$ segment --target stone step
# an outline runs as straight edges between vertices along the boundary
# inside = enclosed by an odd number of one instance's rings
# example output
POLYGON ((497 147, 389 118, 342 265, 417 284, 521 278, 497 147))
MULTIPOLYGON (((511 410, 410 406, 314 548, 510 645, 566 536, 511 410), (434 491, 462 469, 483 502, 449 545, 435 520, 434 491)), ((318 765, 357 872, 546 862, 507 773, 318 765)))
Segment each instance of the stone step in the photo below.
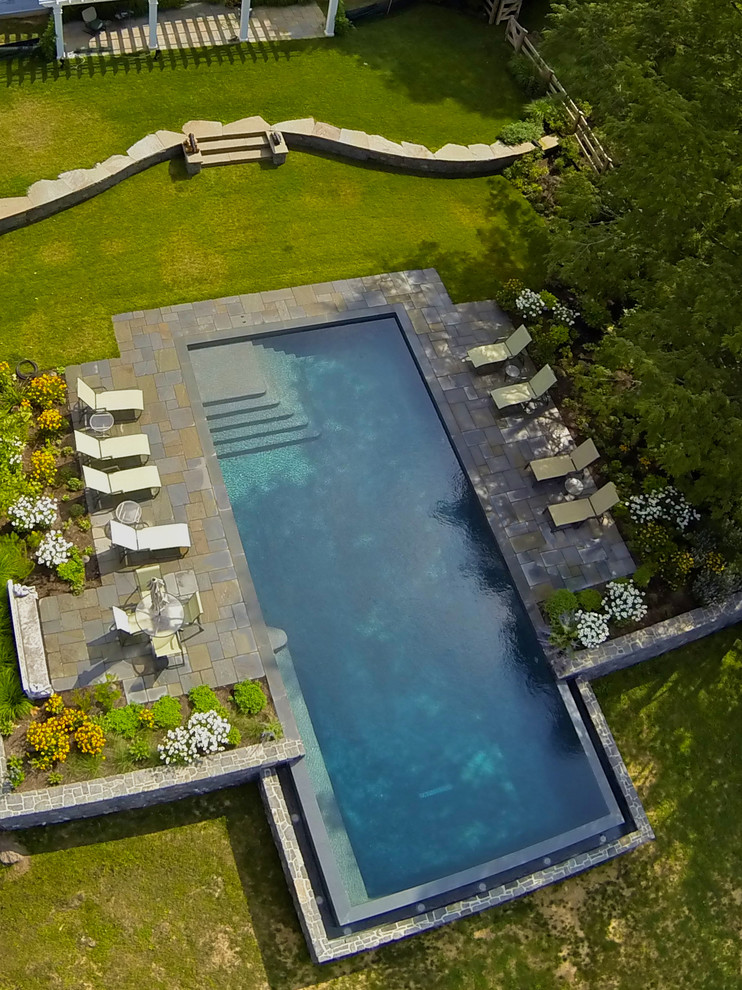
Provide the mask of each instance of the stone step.
POLYGON ((258 131, 246 130, 227 133, 214 134, 201 136, 197 136, 198 144, 210 145, 225 141, 230 141, 236 139, 242 140, 249 139, 259 139, 267 144, 267 135, 265 131, 258 131))
POLYGON ((297 414, 295 409, 277 404, 274 408, 262 411, 243 411, 223 414, 221 418, 215 421, 212 417, 208 417, 210 429, 215 445, 220 436, 232 434, 236 431, 241 431, 250 436, 251 428, 272 423, 278 424, 290 419, 297 414))
POLYGON ((274 408, 280 405, 280 399, 264 394, 257 396, 238 396, 232 399, 203 403, 207 420, 216 422, 244 412, 260 412, 274 408))
POLYGON ((232 135, 225 138, 215 138, 207 142, 202 140, 199 145, 202 156, 210 156, 214 154, 248 150, 252 149, 269 148, 269 144, 264 134, 241 137, 232 135))
POLYGON ((266 148, 265 149, 241 151, 219 154, 210 154, 202 158, 202 168, 222 165, 250 162, 264 160, 272 161, 272 154, 270 150, 266 148))
POLYGON ((212 439, 218 454, 222 447, 234 441, 248 441, 271 437, 278 434, 290 434, 307 428, 309 424, 306 419, 293 418, 293 412, 290 417, 273 425, 269 424, 262 426, 256 424, 254 428, 249 424, 230 427, 216 433, 212 429, 212 439))
POLYGON ((273 438, 256 438, 251 441, 233 441, 227 446, 216 448, 219 459, 243 456, 252 453, 258 453, 306 442, 316 439, 320 436, 319 432, 309 429, 299 436, 289 435, 280 435, 273 438))

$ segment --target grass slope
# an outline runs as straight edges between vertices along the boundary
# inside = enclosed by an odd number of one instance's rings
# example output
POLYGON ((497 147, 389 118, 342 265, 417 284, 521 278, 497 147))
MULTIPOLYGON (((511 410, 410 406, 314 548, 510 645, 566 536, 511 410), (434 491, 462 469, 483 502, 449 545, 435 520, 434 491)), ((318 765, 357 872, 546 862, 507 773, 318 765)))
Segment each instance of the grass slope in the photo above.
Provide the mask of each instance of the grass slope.
POLYGON ((503 178, 444 180, 397 175, 295 152, 279 169, 250 166, 209 169, 188 181, 181 162, 158 166, 69 211, 1 238, 0 279, 4 291, 0 318, 0 358, 32 357, 43 367, 113 356, 116 352, 110 315, 195 300, 411 268, 436 267, 456 300, 490 297, 497 279, 518 275, 540 284, 542 224, 522 197, 503 178))
POLYGON ((270 122, 304 116, 438 148, 448 142, 493 141, 503 124, 520 116, 523 99, 504 68, 509 53, 501 30, 488 29, 479 21, 442 8, 422 4, 399 15, 370 23, 335 40, 245 45, 166 53, 156 62, 147 54, 125 58, 94 58, 67 63, 62 70, 30 60, 3 63, 4 88, 0 88, 0 196, 23 195, 28 184, 41 178, 53 178, 61 171, 90 166, 124 149, 158 127, 179 131, 187 120, 201 118, 229 121, 258 113, 270 122))
POLYGON ((742 690, 742 655, 728 652, 736 636, 733 630, 601 682, 597 691, 657 833, 657 842, 612 863, 514 904, 361 957, 317 969, 309 962, 257 793, 253 786, 159 808, 26 832, 21 837, 34 854, 29 871, 5 870, 0 876, 0 989, 131 990, 146 985, 153 990, 292 990, 312 986, 336 990, 617 990, 725 989, 739 986, 739 922, 742 899, 742 869, 738 853, 742 836, 742 785, 738 744, 742 690))

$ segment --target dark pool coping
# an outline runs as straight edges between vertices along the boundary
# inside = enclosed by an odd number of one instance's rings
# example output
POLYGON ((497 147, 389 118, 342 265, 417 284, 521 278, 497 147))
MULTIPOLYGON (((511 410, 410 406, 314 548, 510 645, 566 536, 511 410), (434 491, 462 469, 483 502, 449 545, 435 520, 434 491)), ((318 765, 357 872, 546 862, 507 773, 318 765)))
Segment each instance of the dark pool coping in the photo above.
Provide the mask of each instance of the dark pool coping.
MULTIPOLYGON (((389 304, 365 309, 210 332, 183 331, 174 334, 176 350, 195 416, 196 426, 243 595, 251 617, 254 634, 276 709, 288 736, 300 737, 259 604, 204 411, 190 357, 191 349, 244 340, 248 341, 337 325, 361 324, 395 318, 462 469, 470 483, 475 487, 469 450, 428 357, 403 305, 389 304)), ((599 759, 568 690, 556 682, 610 811, 602 818, 515 853, 450 876, 370 901, 364 906, 352 907, 345 891, 311 782, 301 760, 290 768, 307 822, 314 852, 339 925, 358 924, 457 890, 487 878, 492 882, 518 865, 525 867, 538 858, 559 858, 559 853, 584 840, 595 838, 598 846, 600 834, 624 822, 599 759)), ((496 514, 487 511, 478 492, 478 498, 519 597, 542 642, 546 631, 541 612, 530 598, 528 585, 496 514)))

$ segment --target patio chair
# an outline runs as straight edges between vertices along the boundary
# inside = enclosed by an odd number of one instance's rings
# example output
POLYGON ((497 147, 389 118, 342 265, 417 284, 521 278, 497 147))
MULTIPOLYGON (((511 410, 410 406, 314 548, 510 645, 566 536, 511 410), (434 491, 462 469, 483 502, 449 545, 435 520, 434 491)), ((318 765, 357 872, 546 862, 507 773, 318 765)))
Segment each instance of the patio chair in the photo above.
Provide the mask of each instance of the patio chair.
POLYGON ((472 348, 467 353, 467 358, 477 370, 486 365, 502 363, 515 357, 522 352, 532 339, 531 335, 525 325, 520 325, 506 340, 472 348))
POLYGON ((184 604, 184 626, 198 625, 199 630, 204 631, 200 619, 203 613, 203 608, 199 593, 196 591, 184 604))
POLYGON ((153 578, 162 579, 162 572, 159 564, 154 564, 139 568, 134 572, 139 592, 143 595, 149 591, 149 584, 153 578))
POLYGON ((108 473, 83 465, 82 469, 85 486, 98 494, 112 495, 125 494, 144 490, 157 491, 161 488, 161 482, 158 470, 155 466, 144 466, 108 473))
POLYGON ((96 460, 115 460, 138 456, 147 460, 150 454, 149 438, 143 433, 134 435, 100 439, 78 431, 74 431, 75 446, 79 453, 96 460))
POLYGON ((138 530, 114 520, 110 521, 110 534, 112 543, 123 551, 125 557, 127 551, 153 551, 171 549, 188 549, 192 545, 188 525, 184 523, 177 523, 148 527, 138 530))
POLYGON ((119 607, 113 606, 112 608, 114 624, 120 642, 123 643, 126 637, 131 637, 139 635, 146 635, 140 627, 135 614, 130 613, 119 607))
POLYGON ((177 632, 168 635, 151 637, 151 643, 153 652, 156 658, 166 658, 168 667, 176 667, 183 666, 186 661, 186 654, 177 632))
POLYGON ((581 444, 570 454, 542 458, 531 461, 529 465, 537 481, 564 477, 573 472, 583 470, 601 456, 591 438, 581 444))
POLYGON ((90 7, 82 10, 82 18, 85 30, 92 35, 99 33, 104 28, 104 22, 98 18, 97 13, 94 7, 90 7))
POLYGON ((544 395, 552 385, 556 384, 556 376, 549 365, 545 365, 527 382, 508 385, 490 391, 490 395, 498 409, 502 409, 514 405, 536 400, 544 395))
POLYGON ((588 498, 551 505, 548 508, 553 524, 557 527, 572 525, 591 519, 600 517, 620 501, 620 497, 614 484, 609 482, 588 498))
POLYGON ((79 401, 94 411, 108 412, 133 411, 141 413, 144 407, 143 395, 142 391, 137 389, 103 391, 97 393, 81 379, 77 378, 76 389, 79 401))

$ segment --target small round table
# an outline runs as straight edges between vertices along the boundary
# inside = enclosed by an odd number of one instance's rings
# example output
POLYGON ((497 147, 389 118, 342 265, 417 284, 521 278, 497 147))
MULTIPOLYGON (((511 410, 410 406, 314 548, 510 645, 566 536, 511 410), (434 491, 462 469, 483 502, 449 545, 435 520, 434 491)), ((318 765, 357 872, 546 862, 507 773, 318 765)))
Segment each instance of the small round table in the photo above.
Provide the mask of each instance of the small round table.
POLYGON ((582 493, 584 487, 584 483, 580 477, 576 476, 569 476, 565 482, 565 490, 569 495, 576 496, 582 493))
POLYGON ((142 513, 141 505, 131 500, 125 500, 117 505, 114 513, 116 520, 125 525, 136 525, 141 521, 142 513))
POLYGON ((151 593, 146 593, 136 607, 135 614, 140 630, 151 637, 172 635, 183 627, 185 615, 183 605, 174 597, 168 594, 164 594, 164 605, 158 613, 153 610, 151 593))
POLYGON ((509 378, 515 379, 521 376, 522 372, 520 366, 514 363, 510 363, 505 366, 505 375, 509 378))
POLYGON ((88 426, 95 434, 105 434, 114 426, 114 418, 112 414, 107 412, 97 412, 91 414, 88 419, 88 426))

